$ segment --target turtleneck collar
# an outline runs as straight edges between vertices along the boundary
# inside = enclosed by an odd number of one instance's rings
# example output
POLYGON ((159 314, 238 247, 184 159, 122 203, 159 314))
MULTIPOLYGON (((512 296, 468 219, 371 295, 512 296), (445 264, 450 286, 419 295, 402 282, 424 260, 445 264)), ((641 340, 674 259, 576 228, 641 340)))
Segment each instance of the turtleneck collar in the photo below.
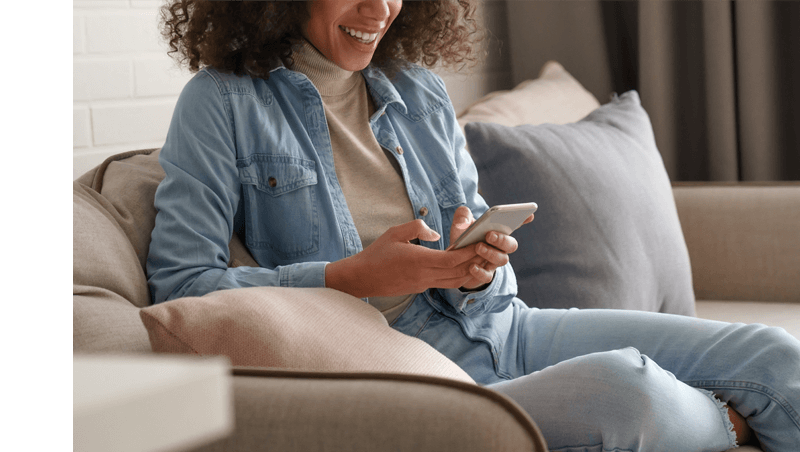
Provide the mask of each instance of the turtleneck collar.
POLYGON ((303 40, 301 44, 295 47, 292 54, 293 63, 291 69, 302 73, 308 77, 318 90, 322 96, 335 96, 345 94, 355 87, 363 78, 359 72, 348 71, 338 66, 333 62, 329 60, 312 45, 307 40, 303 40))

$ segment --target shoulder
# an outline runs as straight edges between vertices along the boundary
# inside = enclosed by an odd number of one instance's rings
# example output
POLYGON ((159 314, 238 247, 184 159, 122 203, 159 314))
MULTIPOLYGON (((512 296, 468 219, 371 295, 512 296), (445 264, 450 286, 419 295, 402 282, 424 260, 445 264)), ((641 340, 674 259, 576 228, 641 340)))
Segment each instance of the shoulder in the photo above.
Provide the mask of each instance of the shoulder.
POLYGON ((423 90, 428 92, 432 95, 444 98, 448 97, 446 90, 445 84, 439 75, 428 69, 412 63, 406 68, 400 70, 392 81, 398 89, 408 88, 417 89, 423 88, 423 90))
POLYGON ((205 97, 209 95, 214 95, 223 97, 233 95, 238 95, 249 96, 263 104, 270 104, 272 101, 271 91, 263 89, 266 81, 262 79, 255 79, 247 75, 237 75, 232 73, 222 72, 212 67, 204 67, 197 72, 186 84, 180 96, 205 97))

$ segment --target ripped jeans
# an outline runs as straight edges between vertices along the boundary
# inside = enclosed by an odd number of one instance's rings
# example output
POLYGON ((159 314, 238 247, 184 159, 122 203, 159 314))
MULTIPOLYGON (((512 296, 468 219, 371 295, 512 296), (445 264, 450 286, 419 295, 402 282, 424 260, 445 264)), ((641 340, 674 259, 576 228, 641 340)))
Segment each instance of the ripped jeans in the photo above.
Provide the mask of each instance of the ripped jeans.
POLYGON ((800 452, 800 342, 782 329, 756 325, 732 324, 675 315, 623 310, 541 310, 528 307, 516 298, 505 314, 501 352, 494 351, 484 342, 468 338, 459 319, 418 300, 393 326, 429 343, 458 364, 479 383, 509 396, 526 410, 541 429, 551 451, 586 452, 615 451, 724 451, 735 447, 735 436, 722 401, 746 418, 765 452, 800 452))
POLYGON ((543 432, 551 451, 723 451, 735 447, 735 439, 723 401, 746 418, 766 452, 800 452, 800 342, 782 329, 755 325, 731 324, 673 315, 620 310, 538 310, 516 305, 516 324, 506 348, 506 355, 519 355, 517 370, 520 377, 487 386, 511 397, 529 413, 543 432), (516 344, 516 351, 508 349, 512 342, 516 344))

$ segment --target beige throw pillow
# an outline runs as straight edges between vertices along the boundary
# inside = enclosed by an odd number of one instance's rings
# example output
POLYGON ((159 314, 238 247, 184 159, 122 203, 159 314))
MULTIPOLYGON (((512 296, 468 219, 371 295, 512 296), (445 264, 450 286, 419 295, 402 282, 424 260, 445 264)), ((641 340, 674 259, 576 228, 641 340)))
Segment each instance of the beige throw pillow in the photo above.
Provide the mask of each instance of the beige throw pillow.
POLYGON ((544 65, 537 79, 524 81, 512 90, 492 92, 474 103, 459 116, 458 121, 462 129, 469 122, 495 123, 511 127, 523 124, 564 124, 578 121, 600 106, 596 98, 589 92, 558 63, 551 60, 544 65))
POLYGON ((359 299, 333 289, 315 288, 257 287, 214 292, 202 297, 186 297, 141 309, 140 314, 148 332, 153 351, 169 353, 187 353, 203 355, 225 355, 237 366, 252 366, 314 371, 355 372, 385 372, 435 376, 475 383, 461 368, 424 342, 393 330, 380 312, 359 299))

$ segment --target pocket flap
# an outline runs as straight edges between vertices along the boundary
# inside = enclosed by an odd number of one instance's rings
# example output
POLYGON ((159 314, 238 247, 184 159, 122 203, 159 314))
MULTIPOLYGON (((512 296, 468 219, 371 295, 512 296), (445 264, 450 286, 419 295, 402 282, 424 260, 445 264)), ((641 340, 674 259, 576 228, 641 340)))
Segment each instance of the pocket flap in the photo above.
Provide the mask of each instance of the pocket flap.
POLYGON ((257 189, 273 196, 277 196, 304 187, 317 184, 317 174, 314 161, 295 157, 257 154, 242 160, 237 161, 237 167, 239 171, 239 177, 242 184, 254 185, 257 189))
POLYGON ((455 206, 466 205, 466 198, 455 170, 440 181, 434 188, 434 192, 438 203, 442 208, 449 208, 455 206))

